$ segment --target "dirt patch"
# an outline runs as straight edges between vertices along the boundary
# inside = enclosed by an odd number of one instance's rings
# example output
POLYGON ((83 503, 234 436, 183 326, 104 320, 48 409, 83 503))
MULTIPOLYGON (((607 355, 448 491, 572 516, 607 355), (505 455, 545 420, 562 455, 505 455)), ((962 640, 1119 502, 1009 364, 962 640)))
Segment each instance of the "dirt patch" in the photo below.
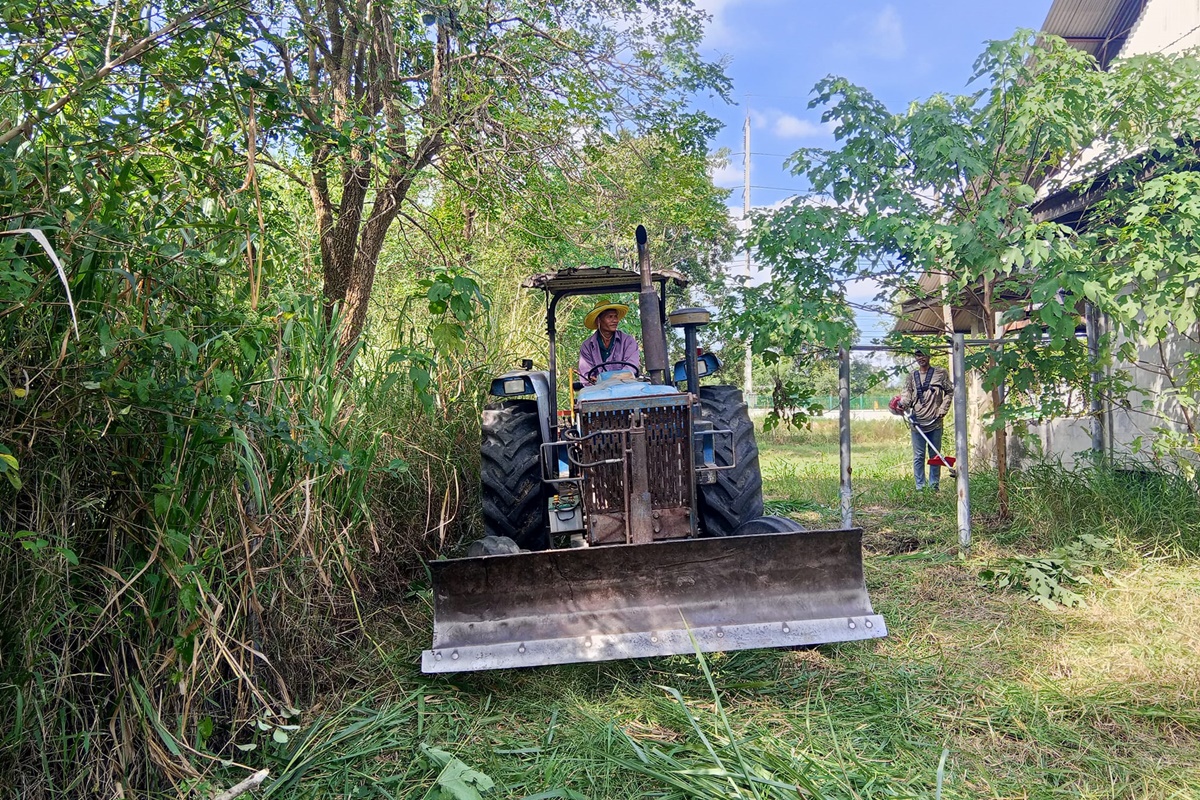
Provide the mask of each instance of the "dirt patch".
POLYGON ((915 552, 921 549, 925 543, 917 536, 896 531, 878 531, 864 535, 863 546, 868 554, 896 555, 915 552))

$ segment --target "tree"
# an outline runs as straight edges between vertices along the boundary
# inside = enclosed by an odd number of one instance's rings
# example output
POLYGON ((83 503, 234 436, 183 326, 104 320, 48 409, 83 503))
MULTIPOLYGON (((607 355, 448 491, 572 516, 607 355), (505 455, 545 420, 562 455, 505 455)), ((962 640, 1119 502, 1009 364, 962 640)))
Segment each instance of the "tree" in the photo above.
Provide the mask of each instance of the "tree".
POLYGON ((866 90, 834 76, 819 82, 811 106, 824 106, 823 120, 836 122, 837 149, 806 148, 791 156, 791 169, 811 184, 809 197, 756 220, 752 240, 773 278, 765 287, 748 290, 742 324, 753 332, 755 347, 793 348, 815 341, 832 345, 846 338, 853 321, 843 290, 847 282, 865 277, 881 284, 881 301, 892 308, 904 298, 923 298, 935 306, 978 302, 986 336, 995 339, 1000 324, 1027 318, 1026 326, 1006 334, 1006 347, 973 354, 971 365, 985 369, 984 386, 993 393, 999 469, 1004 470, 1003 422, 1067 413, 1062 388, 1075 386, 1087 393, 1092 364, 1086 348, 1075 338, 1078 306, 1090 302, 1114 323, 1100 356, 1111 360, 1115 335, 1163 336, 1169 329, 1194 324, 1200 305, 1194 287, 1200 279, 1200 179, 1197 150, 1200 63, 1194 55, 1142 56, 1114 63, 1108 72, 1099 70, 1093 58, 1058 39, 1025 31, 1006 41, 990 43, 974 68, 978 91, 960 96, 935 95, 895 115, 866 90), (1040 193, 1075 186, 1084 205, 1081 222, 1072 226, 1040 218, 1030 209, 1040 193), (941 287, 932 293, 921 288, 921 275, 934 276, 941 287), (1002 387, 1009 388, 1006 404, 999 403, 1002 387))
POLYGON ((543 173, 566 167, 577 160, 580 146, 614 126, 669 127, 682 121, 686 95, 704 89, 725 95, 727 82, 719 67, 704 62, 697 54, 705 16, 685 0, 639 3, 632 0, 481 0, 385 0, 368 4, 351 0, 267 2, 254 9, 255 31, 268 48, 248 48, 245 58, 261 58, 258 90, 272 97, 277 119, 302 150, 311 168, 307 181, 318 227, 326 303, 344 305, 343 344, 349 346, 361 336, 384 238, 423 176, 433 172, 441 181, 459 183, 471 194, 486 182, 494 198, 506 186, 523 187, 543 173))

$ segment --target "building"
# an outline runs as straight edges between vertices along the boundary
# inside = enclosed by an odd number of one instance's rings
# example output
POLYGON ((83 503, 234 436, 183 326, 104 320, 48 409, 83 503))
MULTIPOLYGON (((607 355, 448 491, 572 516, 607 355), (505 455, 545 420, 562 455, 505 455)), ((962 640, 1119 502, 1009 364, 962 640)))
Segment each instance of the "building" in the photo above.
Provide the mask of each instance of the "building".
MULTIPOLYGON (((1128 397, 1100 399, 1089 407, 1081 398, 1074 401, 1078 417, 1051 420, 1028 426, 1019 437, 1010 436, 1009 463, 1014 465, 1034 454, 1060 459, 1070 467, 1081 455, 1097 449, 1118 461, 1145 461, 1153 459, 1151 446, 1159 430, 1194 432, 1200 420, 1193 420, 1187 404, 1181 404, 1173 368, 1185 354, 1200 352, 1200 325, 1189 331, 1177 331, 1162 342, 1136 342, 1137 363, 1120 367, 1128 371, 1133 387, 1128 397)), ((1105 70, 1114 59, 1153 53, 1173 53, 1200 46, 1200 3, 1195 0, 1054 0, 1041 30, 1092 54, 1105 70)), ((948 330, 980 337, 986 329, 979 306, 944 307, 935 299, 916 299, 905 302, 895 330, 911 333, 943 333, 948 330)), ((1068 173, 1042 189, 1032 210, 1037 218, 1075 225, 1093 197, 1073 185, 1068 173)), ((994 461, 993 438, 984 430, 982 418, 991 408, 991 397, 984 393, 977 375, 969 383, 972 453, 978 464, 994 461)), ((919 283, 927 298, 939 298, 939 277, 928 272, 919 283)), ((1106 322, 1081 314, 1079 334, 1100 333, 1106 322)), ((1096 153, 1084 151, 1076 163, 1076 170, 1087 163, 1096 153)))

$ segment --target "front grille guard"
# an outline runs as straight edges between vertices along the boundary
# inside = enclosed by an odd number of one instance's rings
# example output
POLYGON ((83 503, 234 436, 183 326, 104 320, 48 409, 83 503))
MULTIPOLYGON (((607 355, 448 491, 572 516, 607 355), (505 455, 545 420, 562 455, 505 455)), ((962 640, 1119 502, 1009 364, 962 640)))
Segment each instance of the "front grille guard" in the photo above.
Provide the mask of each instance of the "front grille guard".
MULTIPOLYGON (((577 434, 572 430, 566 430, 559 441, 542 443, 541 448, 541 477, 544 482, 552 484, 574 483, 582 484, 584 471, 606 465, 627 463, 629 450, 627 429, 597 430, 585 436, 577 434), (579 458, 581 446, 584 441, 601 436, 619 436, 622 442, 622 457, 585 462, 579 458), (567 475, 562 475, 564 463, 567 465, 567 475)), ((717 436, 728 436, 730 441, 731 464, 718 465, 710 461, 698 462, 695 467, 697 473, 712 473, 732 469, 737 466, 734 432, 730 429, 712 429, 703 431, 696 431, 693 436, 695 452, 699 456, 705 453, 715 451, 717 436)))

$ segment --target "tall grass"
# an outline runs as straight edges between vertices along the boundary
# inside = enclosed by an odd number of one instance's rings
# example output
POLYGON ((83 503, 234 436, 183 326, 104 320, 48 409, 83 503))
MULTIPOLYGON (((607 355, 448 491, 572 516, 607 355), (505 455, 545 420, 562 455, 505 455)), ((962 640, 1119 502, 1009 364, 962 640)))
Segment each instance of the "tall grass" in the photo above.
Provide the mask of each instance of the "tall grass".
POLYGON ((312 284, 295 265, 303 261, 281 191, 264 185, 262 206, 234 191, 244 176, 226 166, 149 154, 133 165, 125 151, 48 126, 32 147, 8 148, 0 189, 0 220, 44 231, 67 268, 78 319, 78 337, 54 265, 28 237, 0 237, 0 401, 0 773, 0 785, 22 797, 147 796, 203 784, 214 771, 230 776, 265 759, 266 749, 246 749, 264 729, 285 736, 298 708, 346 685, 345 656, 364 645, 363 621, 378 604, 403 597, 421 558, 452 546, 472 522, 471 460, 477 458, 479 375, 466 374, 449 394, 430 401, 431 383, 418 386, 409 368, 433 363, 411 339, 406 350, 367 344, 347 362, 312 284))
POLYGON ((1065 469, 1059 463, 1044 463, 1015 472, 1010 488, 1013 522, 1006 534, 1007 541, 1021 539, 1035 543, 1064 544, 1085 533, 1104 537, 1149 554, 1177 557, 1200 554, 1200 496, 1194 483, 1181 475, 1147 470, 1135 464, 1065 469))

